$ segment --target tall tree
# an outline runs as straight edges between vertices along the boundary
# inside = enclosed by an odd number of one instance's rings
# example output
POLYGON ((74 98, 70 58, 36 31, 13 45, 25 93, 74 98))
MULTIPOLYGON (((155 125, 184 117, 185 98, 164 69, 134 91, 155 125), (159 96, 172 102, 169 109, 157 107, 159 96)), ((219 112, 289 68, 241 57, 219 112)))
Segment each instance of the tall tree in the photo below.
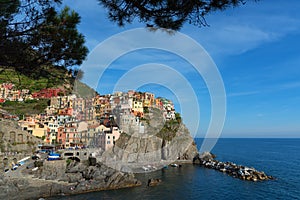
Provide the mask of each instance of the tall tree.
POLYGON ((88 53, 88 49, 84 46, 85 40, 83 35, 77 31, 77 26, 80 22, 80 16, 75 12, 66 7, 60 12, 56 11, 57 4, 61 4, 61 0, 0 0, 0 67, 13 67, 14 69, 23 73, 37 69, 41 66, 47 65, 60 66, 66 68, 75 65, 80 65, 88 53))
POLYGON ((138 19, 140 21, 145 23, 149 27, 165 28, 175 30, 179 30, 183 24, 187 22, 194 25, 199 27, 208 25, 205 19, 205 17, 208 13, 219 10, 223 10, 231 6, 235 7, 246 2, 243 0, 99 0, 100 4, 101 4, 108 9, 108 16, 111 21, 117 22, 119 26, 123 26, 127 23, 131 23, 134 19, 138 19))

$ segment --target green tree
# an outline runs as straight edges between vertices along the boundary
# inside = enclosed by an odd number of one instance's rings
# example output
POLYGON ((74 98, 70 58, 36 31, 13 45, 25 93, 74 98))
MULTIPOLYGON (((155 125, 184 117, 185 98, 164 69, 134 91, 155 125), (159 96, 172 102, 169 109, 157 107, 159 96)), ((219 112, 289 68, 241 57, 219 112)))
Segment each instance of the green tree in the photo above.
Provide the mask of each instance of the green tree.
POLYGON ((141 22, 145 23, 149 27, 165 28, 175 30, 179 30, 183 24, 187 22, 194 25, 199 27, 208 25, 205 19, 205 16, 210 13, 219 10, 223 10, 227 8, 232 6, 234 7, 245 3, 245 0, 99 0, 100 4, 102 4, 108 11, 108 16, 111 21, 117 22, 120 27, 128 23, 131 23, 134 19, 138 19, 141 22))
POLYGON ((16 71, 29 74, 45 65, 67 68, 74 65, 80 65, 87 55, 88 51, 84 45, 85 41, 84 36, 77 31, 77 26, 80 22, 80 16, 75 12, 66 7, 59 12, 54 8, 62 2, 59 0, 0 0, 0 65, 5 71, 5 67, 13 67, 16 71))
POLYGON ((182 119, 180 113, 175 113, 175 118, 178 123, 181 123, 182 121, 182 119))

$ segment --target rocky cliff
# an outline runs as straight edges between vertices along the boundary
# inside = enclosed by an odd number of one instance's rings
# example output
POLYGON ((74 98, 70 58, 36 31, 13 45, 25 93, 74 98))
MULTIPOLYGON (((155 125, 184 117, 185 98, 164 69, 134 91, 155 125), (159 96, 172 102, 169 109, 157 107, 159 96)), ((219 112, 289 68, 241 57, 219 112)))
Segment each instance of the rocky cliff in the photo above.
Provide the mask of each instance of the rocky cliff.
POLYGON ((160 114, 155 110, 148 113, 143 120, 145 121, 145 133, 140 133, 136 132, 122 133, 120 137, 115 143, 114 147, 104 152, 102 156, 98 158, 103 163, 112 168, 126 172, 132 172, 137 173, 139 172, 155 170, 173 162, 179 160, 189 160, 191 161, 198 152, 194 141, 185 125, 178 120, 163 121, 160 114))

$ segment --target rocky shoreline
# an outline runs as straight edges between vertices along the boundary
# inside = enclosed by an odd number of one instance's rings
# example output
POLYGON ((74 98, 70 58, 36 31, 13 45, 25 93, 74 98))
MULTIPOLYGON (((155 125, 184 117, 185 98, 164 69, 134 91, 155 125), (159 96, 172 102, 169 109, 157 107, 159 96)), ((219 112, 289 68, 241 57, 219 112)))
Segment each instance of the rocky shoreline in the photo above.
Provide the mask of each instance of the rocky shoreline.
MULTIPOLYGON (((142 183, 136 178, 135 173, 146 173, 160 169, 168 165, 176 167, 186 163, 197 163, 204 167, 213 169, 224 172, 231 176, 245 180, 253 181, 274 179, 274 178, 254 169, 228 162, 221 162, 216 160, 214 155, 206 152, 201 154, 198 153, 197 147, 187 128, 182 124, 170 125, 167 129, 170 133, 165 133, 173 138, 159 136, 161 137, 143 137, 135 133, 127 134, 122 134, 113 147, 101 154, 93 156, 91 155, 88 160, 82 160, 78 162, 74 160, 64 160, 48 161, 44 157, 36 161, 32 160, 25 165, 21 166, 16 170, 0 174, 0 199, 10 199, 14 200, 27 199, 34 199, 65 195, 69 195, 85 193, 104 190, 108 190, 140 186, 142 183), (33 166, 29 169, 26 169, 29 165, 33 166), (38 170, 32 171, 33 167, 38 170)), ((145 185, 154 186, 161 184, 161 180, 151 177, 145 185)), ((146 133, 155 133, 155 123, 151 120, 146 133), (154 125, 150 126, 152 121, 154 125)))
POLYGON ((37 162, 40 166, 39 170, 35 171, 29 170, 25 168, 21 169, 16 169, 20 172, 15 171, 11 171, 10 174, 1 174, 0 181, 0 199, 7 199, 7 197, 12 200, 43 198, 64 195, 71 195, 104 190, 108 190, 140 186, 141 182, 136 179, 133 173, 124 173, 110 168, 100 163, 96 163, 96 159, 91 159, 90 161, 80 162, 73 161, 67 165, 66 160, 56 161, 49 161, 37 162))
MULTIPOLYGON (((149 119, 149 124, 145 134, 139 134, 135 132, 131 132, 127 134, 123 133, 116 142, 113 147, 100 154, 91 154, 88 160, 81 159, 80 161, 62 160, 48 161, 44 157, 34 163, 33 159, 27 162, 31 162, 19 167, 15 170, 0 174, 0 199, 10 199, 14 200, 43 198, 64 195, 71 195, 104 190, 108 190, 140 186, 142 183, 136 178, 135 173, 143 173, 158 170, 171 163, 179 159, 192 161, 192 159, 198 152, 196 145, 188 130, 183 124, 177 123, 167 123, 163 133, 156 137, 158 129, 157 124, 161 122, 156 116, 152 116, 152 120, 149 119), (32 172, 33 168, 25 169, 30 164, 36 169, 32 172)), ((149 183, 145 182, 144 184, 155 185, 160 181, 156 180, 149 183)))
MULTIPOLYGON (((134 187, 142 185, 141 181, 136 178, 134 173, 127 173, 118 171, 107 166, 100 162, 96 162, 96 158, 91 158, 87 161, 81 162, 74 161, 67 164, 65 160, 57 161, 52 161, 36 162, 36 164, 40 165, 40 169, 34 172, 25 168, 21 171, 19 176, 12 177, 4 174, 0 174, 0 199, 7 199, 8 196, 11 200, 45 198, 49 197, 71 195, 106 190, 110 190, 123 188, 134 187)), ((198 164, 206 168, 214 169, 245 181, 262 181, 275 179, 274 177, 266 175, 264 172, 260 172, 252 168, 240 165, 237 165, 231 162, 222 162, 215 159, 215 155, 205 152, 204 153, 196 155, 193 160, 178 160, 171 164, 172 167, 178 166, 179 168, 183 164, 198 164)), ((146 183, 149 186, 155 186, 160 184, 161 180, 153 178, 146 183)))
POLYGON ((213 169, 227 174, 235 178, 238 178, 242 180, 250 181, 254 181, 254 182, 258 181, 273 180, 274 178, 273 176, 269 176, 264 173, 264 172, 256 170, 255 168, 246 166, 238 165, 232 162, 222 162, 215 159, 216 156, 208 152, 204 152, 204 153, 196 155, 193 160, 193 164, 198 164, 206 168, 213 169))

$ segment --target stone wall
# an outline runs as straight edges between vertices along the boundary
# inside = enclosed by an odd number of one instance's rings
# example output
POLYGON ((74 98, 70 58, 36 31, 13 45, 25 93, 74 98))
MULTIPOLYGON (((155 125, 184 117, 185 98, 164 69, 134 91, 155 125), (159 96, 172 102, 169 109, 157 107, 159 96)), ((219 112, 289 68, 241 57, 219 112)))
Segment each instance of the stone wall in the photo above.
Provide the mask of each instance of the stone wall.
POLYGON ((25 152, 32 151, 32 149, 36 148, 38 144, 42 144, 44 142, 40 139, 39 139, 25 131, 22 130, 15 121, 5 120, 1 119, 0 124, 0 152, 25 152))
POLYGON ((0 124, 0 138, 1 140, 5 140, 10 143, 24 143, 31 142, 36 144, 40 143, 44 142, 43 141, 30 134, 26 131, 22 131, 21 127, 18 126, 17 122, 8 120, 5 120, 1 119, 0 124))
POLYGON ((33 151, 37 149, 38 144, 42 144, 43 141, 39 139, 25 131, 22 131, 20 127, 18 126, 17 122, 8 120, 1 119, 0 122, 0 168, 8 168, 11 163, 21 159, 27 156, 31 156, 33 151))

